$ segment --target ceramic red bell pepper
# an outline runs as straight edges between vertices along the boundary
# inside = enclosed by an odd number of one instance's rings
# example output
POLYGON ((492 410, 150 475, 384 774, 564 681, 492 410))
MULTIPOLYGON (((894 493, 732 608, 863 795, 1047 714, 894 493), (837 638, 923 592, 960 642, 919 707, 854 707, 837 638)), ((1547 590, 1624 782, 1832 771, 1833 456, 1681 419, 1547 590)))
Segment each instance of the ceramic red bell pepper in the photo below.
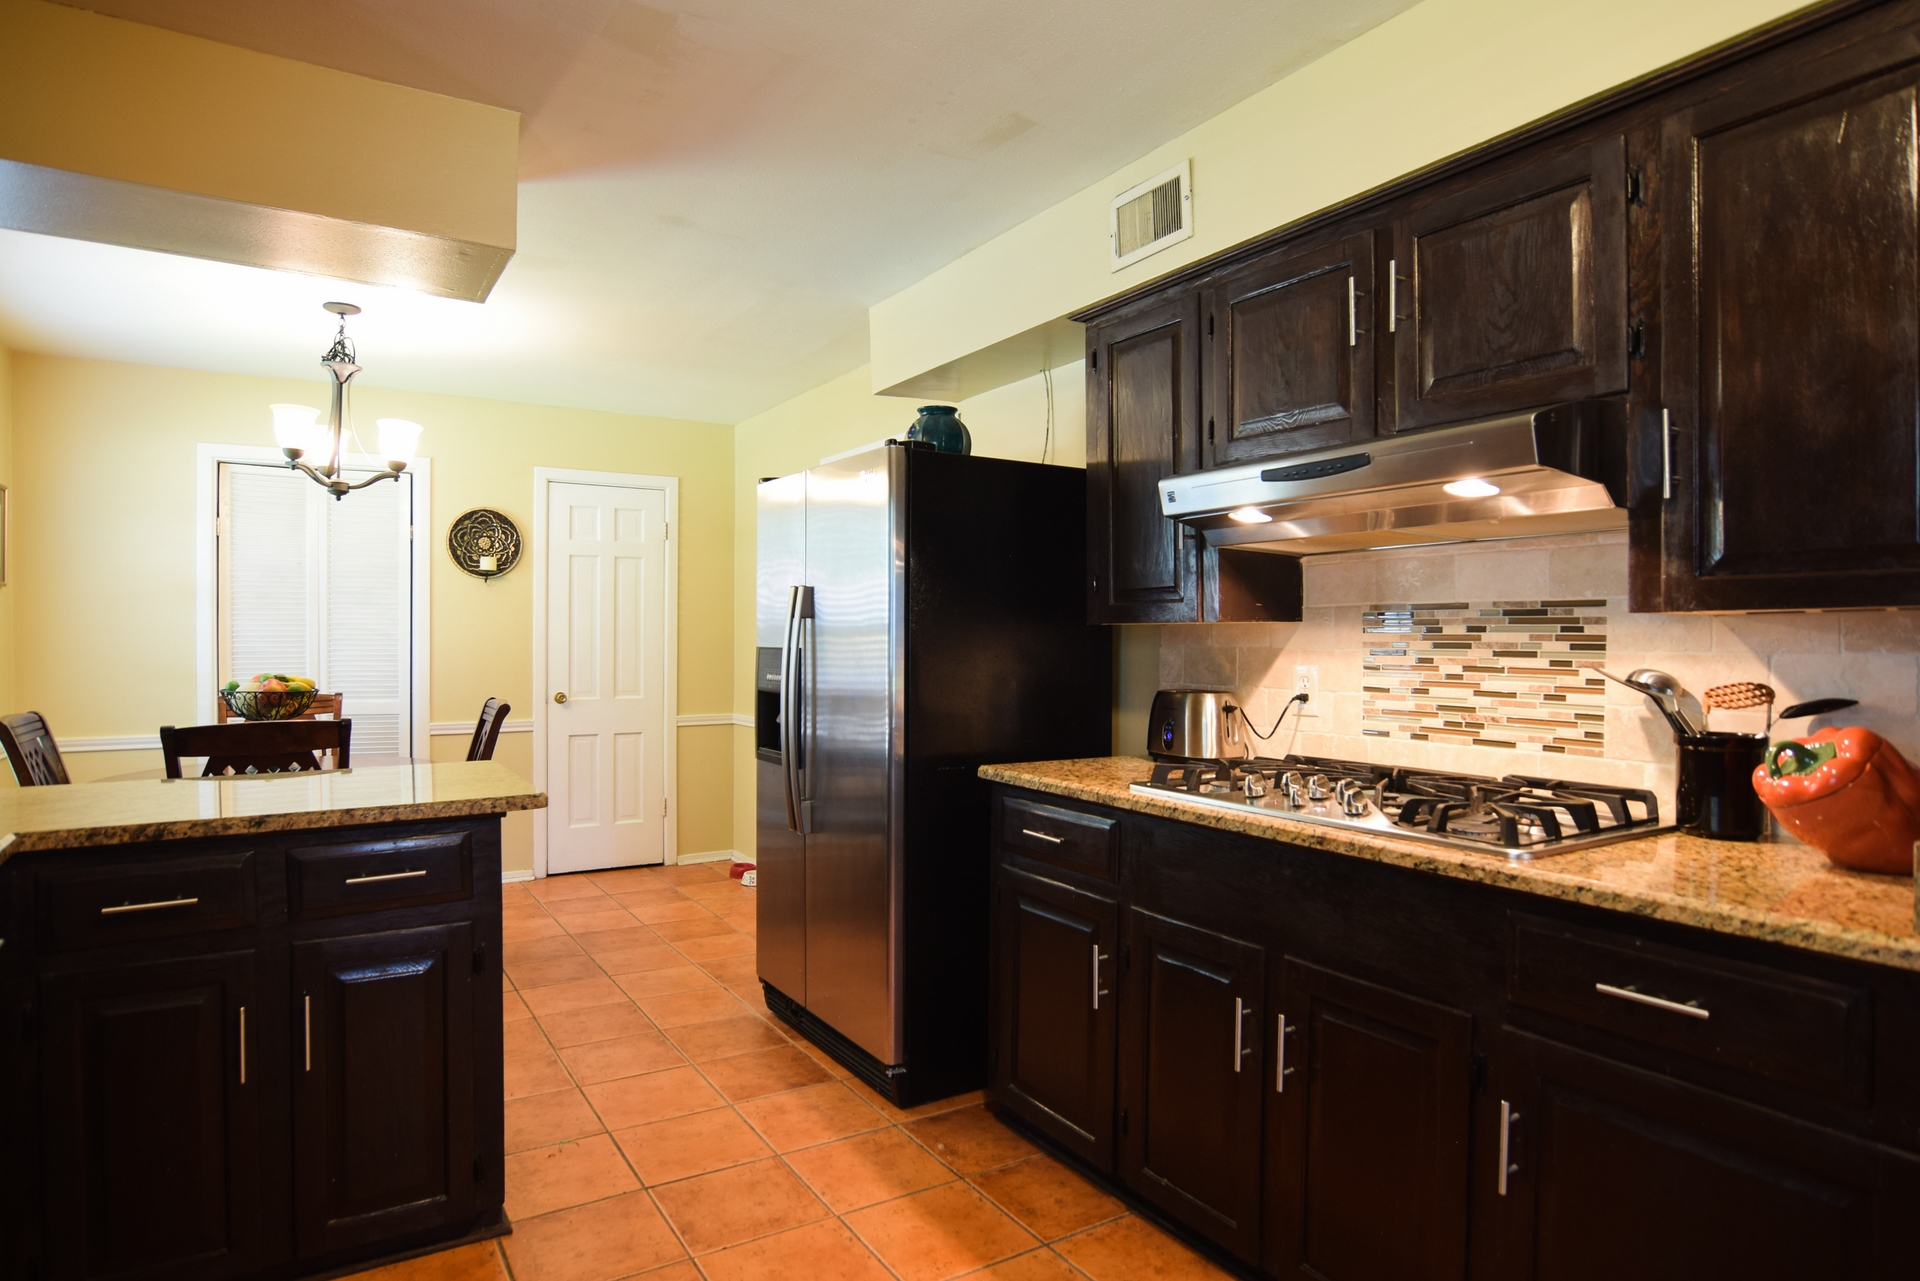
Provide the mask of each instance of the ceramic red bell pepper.
POLYGON ((1920 778, 1898 750, 1870 730, 1855 728, 1823 729, 1806 738, 1774 743, 1753 776, 1754 790, 1769 810, 1800 840, 1824 851, 1834 863, 1859 870, 1911 874, 1914 869, 1914 843, 1920 840, 1920 778))

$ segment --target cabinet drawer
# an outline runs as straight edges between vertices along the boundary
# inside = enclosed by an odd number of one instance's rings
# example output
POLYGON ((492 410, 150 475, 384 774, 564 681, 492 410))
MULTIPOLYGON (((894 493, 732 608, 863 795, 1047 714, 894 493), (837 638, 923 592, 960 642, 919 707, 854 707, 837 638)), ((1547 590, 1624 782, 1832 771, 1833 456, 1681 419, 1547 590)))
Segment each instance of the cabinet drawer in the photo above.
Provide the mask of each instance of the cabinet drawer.
POLYGON ((1868 1090, 1871 1054, 1870 993, 1865 989, 1649 943, 1630 934, 1579 929, 1536 918, 1514 916, 1509 995, 1515 1004, 1558 1015, 1643 1043, 1675 1050, 1761 1077, 1843 1098, 1863 1099, 1868 1090))
POLYGON ((287 853, 289 913, 295 921, 465 899, 472 896, 470 834, 462 832, 383 840, 374 840, 292 849, 287 853))
POLYGON ((123 860, 99 866, 71 864, 42 871, 37 875, 37 910, 41 949, 50 951, 109 946, 131 942, 251 927, 255 914, 253 855, 249 850, 218 854, 123 860))
POLYGON ((1109 880, 1117 877, 1118 826, 1115 817, 1093 814, 1010 796, 1002 801, 999 836, 1001 847, 1051 864, 1109 880))

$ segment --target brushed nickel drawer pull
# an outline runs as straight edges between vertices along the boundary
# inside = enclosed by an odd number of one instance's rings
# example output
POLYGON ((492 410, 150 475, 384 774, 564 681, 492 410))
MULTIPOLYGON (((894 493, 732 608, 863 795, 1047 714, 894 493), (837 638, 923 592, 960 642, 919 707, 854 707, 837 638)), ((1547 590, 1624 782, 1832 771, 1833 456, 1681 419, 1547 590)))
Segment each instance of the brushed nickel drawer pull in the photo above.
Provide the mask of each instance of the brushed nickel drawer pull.
POLYGON ((345 885, 358 885, 424 877, 429 873, 424 869, 418 869, 392 873, 367 875, 347 878, 344 882, 345 885))
POLYGON ((1044 832, 1023 828, 1022 834, 1054 844, 1063 844, 1065 839, 1044 832))
POLYGON ((1092 946, 1093 957, 1092 968, 1092 1009, 1098 1011, 1100 1007, 1100 996, 1111 994, 1100 986, 1100 968, 1102 961, 1111 958, 1106 954, 1102 954, 1099 945, 1096 941, 1092 946))
POLYGON ((246 1006, 240 1005, 238 1016, 239 1064, 239 1085, 245 1085, 247 1081, 247 1068, 246 1045, 247 1032, 246 1017, 246 1006))
POLYGON ((1246 1005, 1241 997, 1235 997, 1235 1020, 1233 1044, 1234 1051, 1233 1070, 1236 1074, 1241 1072, 1244 1058, 1253 1052, 1251 1047, 1244 1046, 1244 1029, 1246 1016, 1256 1013, 1254 1007, 1246 1005))
POLYGON ((304 1065, 305 1071, 310 1072, 312 1067, 311 1020, 311 999, 310 994, 303 994, 304 1065))
POLYGON ((1284 1093, 1284 1078, 1295 1070, 1286 1066, 1286 1038, 1295 1030, 1287 1024, 1285 1013, 1281 1013, 1278 1018, 1276 1065, 1276 1093, 1284 1093))
POLYGON ((1710 1010, 1693 1003, 1681 1003, 1638 992, 1631 986, 1617 986, 1596 982, 1595 992, 1612 997, 1702 1020, 1710 1019, 1710 1010))
POLYGON ((114 915, 194 905, 200 901, 196 896, 167 900, 103 907, 99 910, 102 915, 114 915))
POLYGON ((1520 1120, 1520 1113, 1512 1109, 1508 1101, 1503 1099, 1500 1103, 1500 1130, 1498 1148, 1499 1168, 1497 1182, 1497 1193, 1504 1198, 1508 1193, 1509 1175, 1518 1172, 1519 1165, 1510 1162, 1511 1150, 1510 1137, 1512 1125, 1520 1120))

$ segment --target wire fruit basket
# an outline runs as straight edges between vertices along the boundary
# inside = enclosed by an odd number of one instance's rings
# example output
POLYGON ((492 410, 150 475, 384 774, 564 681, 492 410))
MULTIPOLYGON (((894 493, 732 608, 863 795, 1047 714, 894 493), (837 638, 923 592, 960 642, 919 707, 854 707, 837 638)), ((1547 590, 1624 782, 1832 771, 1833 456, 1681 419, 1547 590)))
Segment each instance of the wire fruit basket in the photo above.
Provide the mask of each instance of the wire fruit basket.
POLYGON ((318 691, 309 689, 276 691, 221 690, 219 696, 233 714, 247 721, 270 721, 294 718, 302 715, 310 708, 318 691))

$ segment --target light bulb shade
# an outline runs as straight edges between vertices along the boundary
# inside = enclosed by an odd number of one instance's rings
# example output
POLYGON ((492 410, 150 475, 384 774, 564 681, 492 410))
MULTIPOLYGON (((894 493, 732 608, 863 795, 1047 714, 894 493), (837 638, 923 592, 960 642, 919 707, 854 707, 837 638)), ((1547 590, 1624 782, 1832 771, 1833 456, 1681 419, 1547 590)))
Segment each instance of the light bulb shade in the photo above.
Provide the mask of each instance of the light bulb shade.
POLYGON ((1489 497, 1501 493, 1499 486, 1478 477, 1471 477, 1445 484, 1442 488, 1451 495, 1466 498, 1489 497))
POLYGON ((275 441, 280 448, 314 452, 320 448, 322 431, 318 421, 320 410, 304 405, 280 403, 270 405, 275 441))
POLYGON ((1255 507, 1248 506, 1232 510, 1228 513, 1229 518, 1237 522, 1250 524, 1263 523, 1270 523, 1273 519, 1271 515, 1255 507))
POLYGON ((390 462, 406 463, 413 460, 422 428, 419 424, 406 420, 394 418, 377 419, 379 457, 390 462))

